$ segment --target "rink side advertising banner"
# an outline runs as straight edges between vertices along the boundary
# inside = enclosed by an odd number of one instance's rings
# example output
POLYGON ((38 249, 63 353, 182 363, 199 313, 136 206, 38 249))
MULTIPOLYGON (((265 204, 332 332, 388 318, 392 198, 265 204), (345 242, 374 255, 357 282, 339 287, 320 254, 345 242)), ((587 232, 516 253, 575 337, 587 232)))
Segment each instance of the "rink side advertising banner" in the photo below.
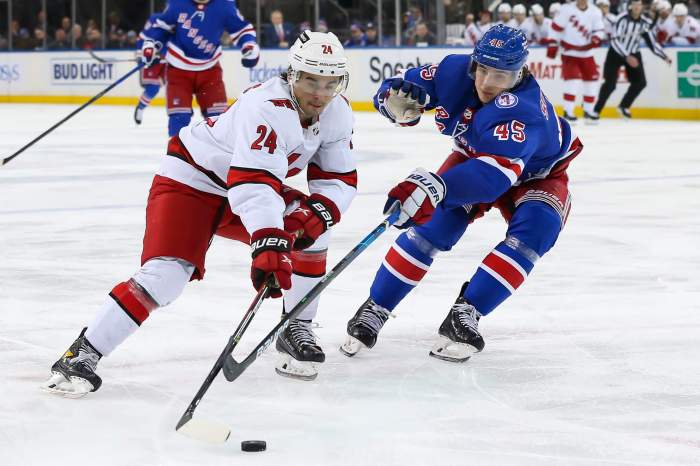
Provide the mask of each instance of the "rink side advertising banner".
MULTIPOLYGON (((135 66, 135 62, 100 63, 91 58, 87 52, 55 52, 0 53, 0 102, 69 102, 91 97, 135 66)), ((663 118, 687 118, 700 119, 700 48, 668 48, 674 63, 669 66, 646 49, 642 49, 643 59, 648 85, 635 103, 635 108, 648 110, 641 116, 663 118)), ((436 63, 450 53, 468 53, 471 49, 457 48, 369 48, 347 50, 350 81, 346 95, 357 109, 371 109, 371 99, 381 81, 398 73, 404 68, 436 63)), ((228 96, 233 98, 250 85, 267 80, 285 70, 287 62, 287 51, 263 49, 259 64, 251 70, 240 66, 240 52, 228 49, 221 60, 228 96)), ((563 90, 560 59, 551 60, 546 57, 544 48, 532 48, 528 62, 529 67, 551 101, 556 105, 561 105, 563 90)), ((109 93, 103 102, 114 104, 135 104, 141 89, 136 75, 109 93)), ((624 72, 621 68, 617 88, 608 103, 612 107, 616 106, 628 85, 624 72)), ((131 51, 106 51, 98 53, 102 58, 129 59, 135 57, 131 51)), ((596 49, 596 61, 601 69, 608 49, 596 49)), ((163 89, 158 97, 165 96, 163 89)))

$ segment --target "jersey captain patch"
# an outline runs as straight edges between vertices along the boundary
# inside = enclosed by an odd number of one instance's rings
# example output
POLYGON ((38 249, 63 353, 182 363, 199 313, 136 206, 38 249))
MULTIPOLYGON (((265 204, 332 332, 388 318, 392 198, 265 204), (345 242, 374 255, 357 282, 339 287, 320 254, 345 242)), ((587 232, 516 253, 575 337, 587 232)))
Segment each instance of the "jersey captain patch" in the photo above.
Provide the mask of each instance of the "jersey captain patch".
POLYGON ((505 92, 496 97, 495 101, 495 105, 499 108, 512 108, 518 104, 518 97, 510 92, 505 92))

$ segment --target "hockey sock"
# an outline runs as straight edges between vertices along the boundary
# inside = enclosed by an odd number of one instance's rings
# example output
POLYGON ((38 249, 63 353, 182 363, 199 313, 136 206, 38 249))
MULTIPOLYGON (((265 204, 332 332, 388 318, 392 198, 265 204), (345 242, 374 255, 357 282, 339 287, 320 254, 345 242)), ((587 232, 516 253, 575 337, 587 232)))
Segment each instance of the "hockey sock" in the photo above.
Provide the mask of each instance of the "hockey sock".
POLYGON ((160 86, 155 84, 145 84, 143 87, 143 92, 139 99, 139 104, 137 105, 141 108, 146 108, 151 102, 153 98, 157 95, 160 89, 160 86))
MULTIPOLYGON (((551 199, 546 196, 539 200, 529 200, 519 205, 510 221, 506 239, 495 247, 482 262, 467 287, 464 297, 484 315, 488 314, 504 301, 524 282, 537 260, 554 245, 560 232, 567 210, 560 206, 550 204, 551 199)), ((540 196, 536 191, 530 197, 540 196)))
POLYGON ((564 91, 563 98, 564 102, 563 104, 564 110, 567 114, 572 115, 574 114, 575 105, 576 97, 579 93, 582 81, 578 79, 571 80, 566 80, 564 83, 564 91))
POLYGON ((123 282, 114 287, 96 315, 88 326, 85 336, 95 348, 104 356, 108 355, 129 336, 133 333, 158 305, 134 280, 130 278, 129 282, 123 282))
POLYGON ((193 113, 174 113, 170 114, 169 113, 168 132, 169 136, 171 137, 178 134, 181 129, 189 124, 193 113))
POLYGON ((509 237, 494 248, 484 259, 469 283, 463 297, 477 308, 482 315, 486 315, 509 297, 525 280, 527 276, 533 268, 537 255, 531 255, 532 251, 513 237, 509 237))
POLYGON ((598 85, 597 81, 583 81, 583 107, 584 111, 590 114, 594 112, 594 106, 597 93, 598 89, 598 85))
POLYGON ((391 311, 420 281, 424 277, 433 261, 433 257, 437 250, 433 248, 426 250, 426 240, 416 236, 410 230, 401 234, 387 253, 376 275, 370 290, 370 296, 374 302, 391 311))
MULTIPOLYGON (((322 279, 326 272, 326 263, 327 249, 315 251, 294 251, 292 254, 293 268, 292 281, 292 287, 284 293, 284 308, 287 312, 294 308, 309 291, 322 279)), ((318 309, 320 295, 306 307, 296 319, 312 321, 315 317, 318 309)))

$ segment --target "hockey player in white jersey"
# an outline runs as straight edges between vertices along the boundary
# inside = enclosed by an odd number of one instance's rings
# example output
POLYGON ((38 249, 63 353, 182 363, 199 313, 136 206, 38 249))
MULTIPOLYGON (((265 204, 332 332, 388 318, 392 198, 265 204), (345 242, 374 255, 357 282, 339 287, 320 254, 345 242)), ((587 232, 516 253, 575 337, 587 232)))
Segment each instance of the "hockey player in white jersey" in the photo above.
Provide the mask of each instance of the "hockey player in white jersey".
POLYGON ((530 9, 531 15, 524 21, 522 28, 526 35, 530 44, 535 45, 547 45, 552 20, 544 16, 544 10, 542 6, 538 4, 533 4, 530 9))
POLYGON ((517 4, 512 7, 513 18, 511 27, 518 29, 524 30, 524 23, 527 18, 527 9, 524 4, 517 4))
POLYGON ((512 6, 508 3, 504 2, 499 5, 497 9, 497 13, 498 19, 494 24, 503 24, 510 27, 516 27, 515 21, 512 17, 512 6))
POLYGON ((561 47, 561 73, 564 84, 563 103, 564 111, 564 118, 571 122, 578 120, 574 113, 577 97, 582 94, 584 118, 589 121, 594 121, 595 117, 593 110, 598 90, 599 73, 594 56, 594 49, 599 47, 605 37, 603 19, 601 10, 592 4, 592 0, 578 0, 563 5, 553 20, 551 34, 547 52, 547 57, 554 59, 561 47))
POLYGON ((466 29, 464 35, 468 46, 472 47, 479 41, 486 31, 487 31, 494 25, 491 21, 491 15, 489 11, 484 10, 479 13, 479 20, 472 23, 466 29))
MULTIPOLYGON (((324 276, 329 229, 338 222, 356 194, 357 178, 351 140, 354 119, 349 104, 341 94, 349 82, 344 49, 334 34, 305 31, 290 50, 288 72, 249 89, 223 115, 184 127, 169 141, 168 150, 153 181, 146 210, 146 225, 140 269, 129 279, 113 287, 99 311, 66 352, 52 367, 52 377, 42 386, 43 390, 76 398, 99 388, 102 382, 95 371, 98 361, 112 352, 158 308, 173 303, 190 280, 203 279, 205 254, 214 234, 250 243, 252 259, 250 276, 256 290, 270 284, 272 298, 284 296, 283 309, 291 309, 324 276), (310 196, 284 186, 282 181, 306 168, 310 196)), ((318 365, 326 359, 310 327, 318 306, 318 299, 289 324, 276 343, 282 358, 275 369, 282 375, 306 379, 316 378, 318 365)))
POLYGON ((610 12, 610 0, 596 0, 595 4, 601 11, 603 18, 605 38, 604 42, 607 46, 614 35, 614 27, 618 16, 610 12))
POLYGON ((700 24, 698 20, 689 15, 687 6, 683 3, 677 3, 673 6, 672 13, 673 20, 668 25, 668 43, 674 45, 682 46, 695 45, 700 41, 700 24))

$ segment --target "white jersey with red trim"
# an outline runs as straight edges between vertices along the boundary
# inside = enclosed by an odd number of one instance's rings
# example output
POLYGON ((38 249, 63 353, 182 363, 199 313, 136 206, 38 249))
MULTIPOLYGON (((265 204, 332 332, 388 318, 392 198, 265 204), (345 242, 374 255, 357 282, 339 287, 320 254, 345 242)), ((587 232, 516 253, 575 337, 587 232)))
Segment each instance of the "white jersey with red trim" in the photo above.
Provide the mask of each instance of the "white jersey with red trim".
POLYGON ((591 42, 593 35, 597 36, 601 41, 605 39, 605 28, 601 9, 589 3, 583 11, 574 2, 563 4, 552 22, 551 34, 550 38, 557 41, 561 47, 561 54, 574 57, 590 57, 594 54, 593 49, 597 47, 591 42))
POLYGON ((664 44, 668 43, 669 34, 675 25, 674 21, 673 16, 669 15, 664 19, 658 18, 653 27, 652 31, 656 39, 660 44, 664 44))
POLYGON ((469 46, 473 46, 479 41, 486 31, 487 31, 495 24, 490 22, 485 24, 482 24, 478 22, 474 22, 467 27, 465 31, 464 36, 467 41, 469 46))
POLYGON ((700 24, 697 19, 690 16, 686 16, 680 28, 674 18, 667 24, 668 42, 674 45, 692 45, 697 44, 700 38, 700 24))
POLYGON ((546 45, 548 42, 552 19, 545 17, 540 25, 536 22, 534 17, 530 16, 524 22, 521 28, 526 35, 529 43, 539 45, 546 45))
POLYGON ((306 128, 302 126, 287 83, 279 76, 244 91, 237 102, 220 116, 184 127, 170 142, 167 155, 163 160, 159 174, 183 183, 202 191, 228 197, 232 211, 240 217, 248 232, 252 233, 262 228, 283 228, 283 214, 286 206, 281 196, 283 180, 307 168, 309 193, 318 193, 331 200, 342 213, 348 208, 356 193, 357 178, 351 140, 354 119, 350 106, 343 96, 336 96, 322 112, 318 121, 306 128))

